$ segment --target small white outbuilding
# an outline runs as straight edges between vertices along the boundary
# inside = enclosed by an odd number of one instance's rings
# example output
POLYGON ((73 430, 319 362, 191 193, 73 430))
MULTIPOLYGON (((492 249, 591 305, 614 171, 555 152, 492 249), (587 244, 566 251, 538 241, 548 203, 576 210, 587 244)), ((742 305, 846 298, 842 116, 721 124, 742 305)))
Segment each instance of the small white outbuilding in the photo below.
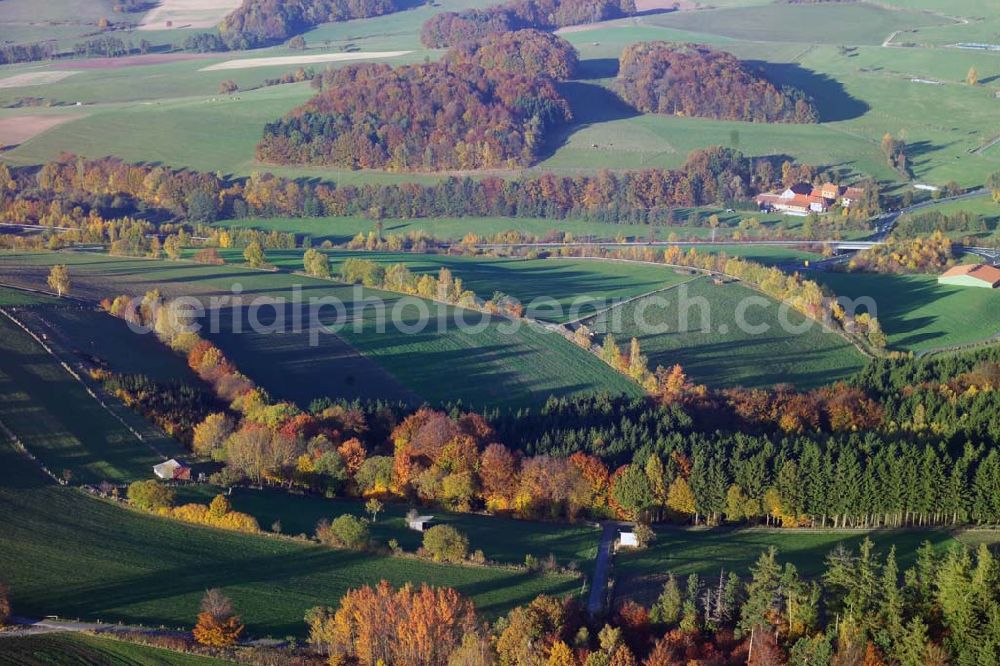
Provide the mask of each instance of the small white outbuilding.
POLYGON ((639 546, 638 539, 634 531, 623 531, 619 533, 618 547, 638 548, 639 546))
POLYGON ((154 474, 159 478, 165 480, 190 480, 191 469, 186 465, 174 459, 170 459, 153 467, 154 474))
POLYGON ((433 525, 433 520, 434 516, 427 515, 423 516, 418 516, 408 519, 408 525, 409 529, 420 532, 423 532, 433 525))

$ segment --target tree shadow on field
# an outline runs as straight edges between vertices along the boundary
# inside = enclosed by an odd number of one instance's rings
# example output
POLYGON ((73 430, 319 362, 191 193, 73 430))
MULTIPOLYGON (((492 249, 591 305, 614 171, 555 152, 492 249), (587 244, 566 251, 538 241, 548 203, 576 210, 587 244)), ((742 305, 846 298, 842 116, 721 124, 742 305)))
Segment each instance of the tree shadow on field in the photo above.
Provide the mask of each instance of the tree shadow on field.
POLYGON ((632 17, 646 17, 671 13, 675 13, 679 10, 677 8, 657 7, 636 12, 632 17))
POLYGON ((770 81, 778 85, 787 85, 800 89, 814 100, 819 112, 820 122, 831 122, 848 120, 860 117, 870 110, 869 104, 848 94, 842 83, 825 74, 804 68, 794 63, 776 63, 752 60, 745 63, 748 67, 760 69, 770 81))
POLYGON ((559 84, 559 91, 568 102, 573 114, 573 119, 571 123, 553 130, 541 152, 539 161, 543 161, 553 155, 566 144, 568 140, 574 133, 591 125, 636 117, 641 114, 625 102, 611 89, 597 84, 580 81, 571 81, 559 84))
POLYGON ((581 60, 578 65, 576 79, 581 80, 591 80, 617 77, 619 70, 619 60, 614 58, 593 58, 591 59, 581 60))

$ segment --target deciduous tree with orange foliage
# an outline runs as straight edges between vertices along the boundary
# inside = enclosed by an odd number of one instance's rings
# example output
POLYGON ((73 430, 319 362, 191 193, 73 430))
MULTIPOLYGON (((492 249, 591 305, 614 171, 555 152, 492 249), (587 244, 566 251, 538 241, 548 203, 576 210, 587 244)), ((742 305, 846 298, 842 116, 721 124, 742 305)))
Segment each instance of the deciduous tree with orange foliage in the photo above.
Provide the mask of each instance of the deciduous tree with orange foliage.
POLYGON ((213 647, 229 647, 235 644, 244 630, 244 626, 235 612, 231 600, 218 589, 214 588, 207 591, 201 602, 201 611, 198 617, 198 621, 193 630, 194 639, 203 645, 213 647))
POLYGON ((449 656, 462 644, 463 636, 481 631, 472 603, 452 589, 431 587, 425 584, 416 589, 410 584, 396 590, 385 580, 374 587, 366 586, 348 592, 341 600, 337 609, 321 607, 312 609, 306 617, 310 630, 309 642, 329 654, 331 664, 340 664, 345 659, 354 660, 362 666, 374 666, 378 664, 419 664, 429 666, 447 666, 449 656))

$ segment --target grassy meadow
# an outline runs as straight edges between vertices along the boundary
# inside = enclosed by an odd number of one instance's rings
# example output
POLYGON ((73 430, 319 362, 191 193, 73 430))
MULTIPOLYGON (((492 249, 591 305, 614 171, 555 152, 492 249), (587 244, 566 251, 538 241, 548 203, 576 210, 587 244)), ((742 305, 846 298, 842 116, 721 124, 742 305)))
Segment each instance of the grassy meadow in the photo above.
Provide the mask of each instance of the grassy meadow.
POLYGON ((813 278, 830 287, 834 293, 854 299, 871 298, 876 305, 878 318, 888 337, 889 349, 918 352, 974 343, 996 337, 1000 332, 1000 291, 979 288, 966 288, 937 284, 937 275, 900 275, 833 273, 820 272, 810 274, 813 278))
POLYGON ((122 481, 148 477, 154 464, 163 461, 151 446, 167 455, 178 455, 182 450, 177 443, 151 428, 136 415, 123 408, 114 410, 146 437, 146 442, 140 441, 98 403, 94 398, 30 337, 6 318, 0 318, 0 421, 20 438, 28 449, 57 474, 69 469, 74 483, 98 483, 105 480, 122 481))
POLYGON ((221 301, 217 328, 209 321, 208 337, 214 338, 241 369, 276 396, 307 404, 317 397, 378 398, 435 403, 460 399, 469 407, 519 408, 542 404, 549 396, 594 391, 639 395, 640 388, 583 349, 534 325, 522 325, 513 330, 508 322, 471 312, 415 300, 397 308, 399 327, 387 321, 383 331, 379 331, 379 309, 364 299, 372 296, 383 300, 387 320, 402 301, 398 295, 281 273, 251 270, 240 266, 211 267, 191 263, 119 258, 83 253, 34 254, 1 253, 0 270, 27 286, 43 286, 48 267, 57 262, 69 264, 76 295, 96 300, 120 293, 139 295, 156 287, 166 296, 231 297, 234 284, 240 285, 243 305, 234 309, 232 301, 221 301), (326 326, 341 323, 336 335, 310 331, 308 311, 298 332, 289 312, 296 284, 306 304, 310 297, 339 299, 344 305, 339 312, 329 305, 317 310, 316 321, 326 326), (254 332, 249 329, 250 316, 268 329, 282 315, 288 324, 286 333, 254 332), (424 327, 418 327, 421 303, 432 316, 424 327), (266 299, 286 298, 285 306, 272 307, 266 299), (256 297, 265 299, 260 308, 250 307, 256 297), (460 328, 457 317, 473 326, 460 328))
MULTIPOLYGON (((366 259, 387 267, 393 264, 406 264, 416 275, 429 274, 436 276, 441 268, 447 268, 471 290, 484 300, 492 297, 495 291, 501 291, 516 298, 525 305, 528 316, 542 321, 560 323, 603 309, 615 301, 632 298, 676 285, 692 278, 689 272, 656 265, 571 258, 528 259, 335 250, 325 252, 329 257, 332 272, 338 275, 344 262, 350 259, 366 259)), ((297 250, 267 252, 268 261, 285 270, 302 271, 302 250, 297 250)), ((242 261, 242 250, 226 250, 221 253, 228 262, 242 261)))
POLYGON ((232 598, 252 636, 302 636, 307 628, 302 619, 307 608, 335 603, 346 590, 385 579, 397 586, 409 581, 450 586, 471 597, 482 612, 492 617, 541 593, 572 593, 580 584, 572 577, 473 567, 441 565, 421 561, 341 551, 295 542, 204 528, 131 511, 47 482, 28 461, 0 443, 0 521, 4 526, 4 548, 0 550, 0 568, 12 590, 18 612, 28 616, 58 615, 65 618, 189 628, 193 623, 205 588, 219 587, 232 598))
POLYGON ((71 359, 98 360, 106 364, 110 370, 124 374, 142 374, 159 381, 185 381, 195 377, 183 358, 167 349, 152 335, 138 335, 123 321, 101 311, 95 306, 42 306, 19 310, 16 316, 33 330, 44 332, 50 344, 58 346, 57 352, 71 359))
MULTIPOLYGON (((516 230, 542 238, 552 234, 568 234, 575 240, 610 240, 621 238, 632 241, 684 239, 711 239, 712 230, 705 225, 691 226, 690 217, 697 213, 703 221, 712 215, 717 215, 721 223, 716 233, 719 240, 726 238, 742 219, 754 217, 768 230, 782 230, 793 235, 800 232, 803 219, 755 212, 728 212, 723 209, 710 207, 676 209, 679 226, 667 226, 565 219, 490 217, 390 219, 382 221, 384 234, 404 234, 423 232, 440 239, 461 240, 470 232, 484 237, 516 230)), ((326 241, 336 244, 344 244, 360 233, 367 233, 374 230, 374 221, 359 217, 319 217, 315 218, 255 218, 218 221, 216 226, 272 230, 310 236, 316 245, 326 241)))
POLYGON ((115 639, 82 634, 59 633, 24 637, 3 637, 3 649, 0 653, 0 666, 75 666, 80 664, 110 666, 211 666, 225 664, 230 662, 212 658, 186 654, 147 646, 127 643, 115 639))
MULTIPOLYGON (((451 525, 469 537, 471 551, 482 550, 487 559, 505 563, 522 564, 528 554, 541 559, 553 554, 561 565, 575 563, 586 571, 596 556, 600 532, 593 526, 527 521, 464 513, 454 513, 424 507, 419 513, 434 515, 436 523, 451 525)), ((345 514, 371 518, 365 511, 363 501, 350 499, 326 499, 316 496, 294 495, 283 492, 240 488, 233 491, 229 498, 235 510, 253 515, 264 530, 280 521, 282 534, 313 534, 318 521, 325 518, 331 520, 345 514)), ((387 503, 385 509, 370 527, 372 538, 383 547, 394 538, 403 550, 413 553, 422 545, 422 534, 407 528, 405 517, 410 508, 403 504, 387 503)), ((208 502, 219 490, 208 486, 187 486, 180 490, 178 501, 208 502)))
POLYGON ((827 331, 818 324, 793 311, 787 311, 787 321, 794 328, 805 324, 805 331, 797 334, 783 329, 777 302, 737 283, 717 284, 710 278, 703 277, 660 295, 631 302, 585 323, 596 331, 610 330, 624 348, 631 337, 637 337, 651 367, 680 364, 694 381, 716 388, 733 386, 764 387, 785 382, 801 388, 809 388, 845 379, 863 366, 863 356, 841 336, 827 331), (737 322, 741 306, 750 330, 766 325, 767 330, 757 333, 742 331, 737 322))

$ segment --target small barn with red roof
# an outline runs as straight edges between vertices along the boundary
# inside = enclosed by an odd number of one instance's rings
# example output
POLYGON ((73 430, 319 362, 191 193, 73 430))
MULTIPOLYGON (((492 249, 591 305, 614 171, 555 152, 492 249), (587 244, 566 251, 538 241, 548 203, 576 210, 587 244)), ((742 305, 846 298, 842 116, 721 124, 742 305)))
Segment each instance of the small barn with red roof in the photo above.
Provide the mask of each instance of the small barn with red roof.
POLYGON ((988 288, 995 288, 1000 287, 1000 268, 984 264, 966 264, 953 267, 939 276, 938 283, 943 284, 957 286, 988 288))

